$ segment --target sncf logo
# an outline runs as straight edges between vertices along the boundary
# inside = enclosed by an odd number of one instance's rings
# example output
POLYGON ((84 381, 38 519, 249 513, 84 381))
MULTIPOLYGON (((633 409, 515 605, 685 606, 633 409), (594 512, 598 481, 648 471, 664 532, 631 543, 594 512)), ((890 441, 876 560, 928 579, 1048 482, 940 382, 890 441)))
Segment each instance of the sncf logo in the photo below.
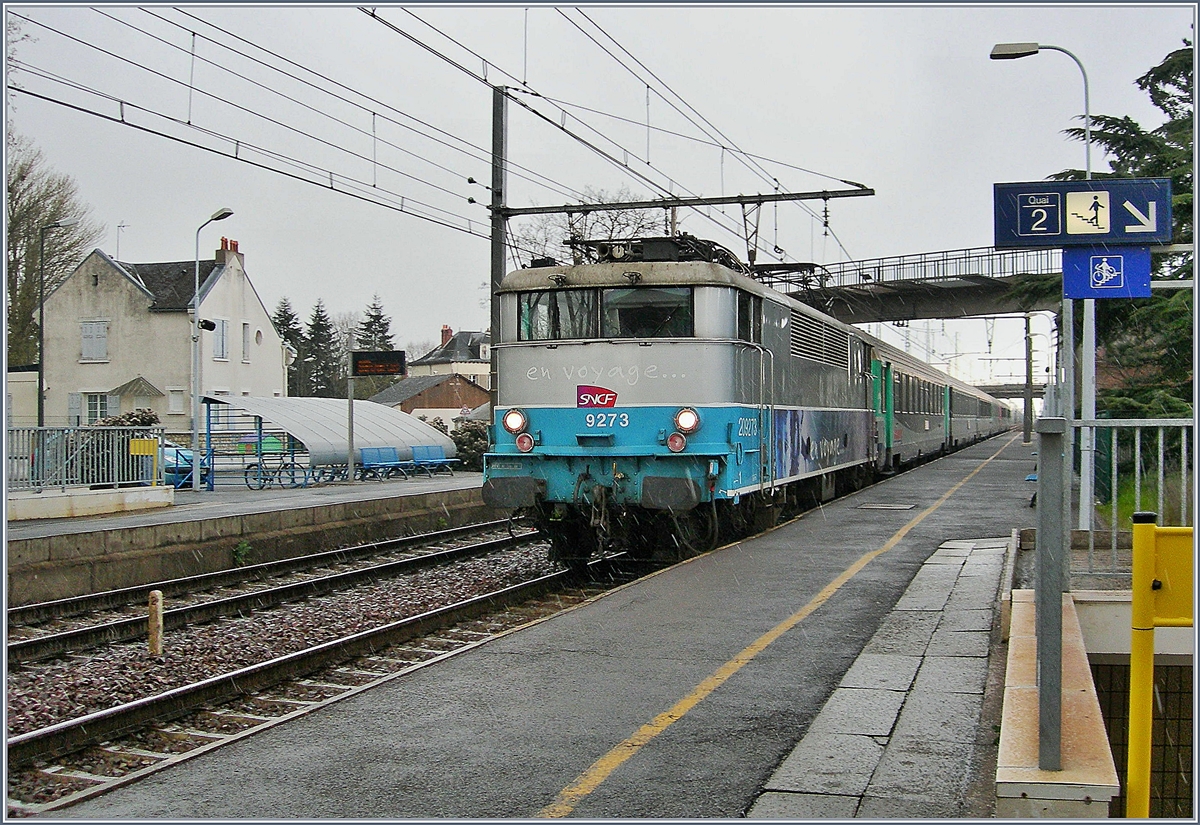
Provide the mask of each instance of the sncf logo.
POLYGON ((587 385, 577 385, 577 408, 614 407, 616 403, 617 393, 611 390, 602 387, 587 385))

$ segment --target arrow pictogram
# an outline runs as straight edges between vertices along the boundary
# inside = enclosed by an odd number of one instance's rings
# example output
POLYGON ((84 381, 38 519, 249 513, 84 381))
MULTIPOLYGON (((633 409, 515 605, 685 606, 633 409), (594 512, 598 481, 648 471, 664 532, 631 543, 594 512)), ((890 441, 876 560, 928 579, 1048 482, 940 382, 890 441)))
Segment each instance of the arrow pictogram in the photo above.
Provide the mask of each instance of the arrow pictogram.
POLYGON ((1124 208, 1140 223, 1138 224, 1125 226, 1125 233, 1152 233, 1156 231, 1157 222, 1156 217, 1156 202, 1151 200, 1148 204, 1148 216, 1141 213, 1130 201, 1126 200, 1123 204, 1124 208))

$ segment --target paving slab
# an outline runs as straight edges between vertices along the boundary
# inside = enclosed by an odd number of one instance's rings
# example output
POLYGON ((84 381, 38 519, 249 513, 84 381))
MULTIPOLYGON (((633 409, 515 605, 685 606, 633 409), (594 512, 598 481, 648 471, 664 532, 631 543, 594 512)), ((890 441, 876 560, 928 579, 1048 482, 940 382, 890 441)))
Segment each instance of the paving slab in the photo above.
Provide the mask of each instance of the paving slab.
POLYGON ((843 795, 861 795, 866 789, 884 751, 884 747, 869 736, 815 733, 806 736, 797 747, 784 761, 764 786, 764 790, 784 790, 808 793, 843 795))
POLYGON ((987 658, 975 657, 952 657, 930 656, 925 658, 917 675, 913 690, 922 693, 970 693, 982 695, 986 686, 988 663, 987 658))
POLYGON ((971 743, 975 741, 982 701, 982 694, 938 692, 914 692, 907 698, 889 744, 908 738, 924 743, 971 743))
POLYGON ((844 819, 853 818, 859 805, 859 797, 822 794, 767 792, 759 797, 745 816, 749 819, 783 819, 787 820, 808 819, 844 819))
POLYGON ((876 737, 886 737, 891 734, 906 696, 905 692, 895 690, 847 688, 836 689, 808 731, 808 735, 823 733, 846 733, 876 737))
POLYGON ((921 657, 889 654, 873 654, 865 653, 861 654, 842 679, 840 686, 846 688, 870 688, 897 691, 908 691, 921 663, 921 657))

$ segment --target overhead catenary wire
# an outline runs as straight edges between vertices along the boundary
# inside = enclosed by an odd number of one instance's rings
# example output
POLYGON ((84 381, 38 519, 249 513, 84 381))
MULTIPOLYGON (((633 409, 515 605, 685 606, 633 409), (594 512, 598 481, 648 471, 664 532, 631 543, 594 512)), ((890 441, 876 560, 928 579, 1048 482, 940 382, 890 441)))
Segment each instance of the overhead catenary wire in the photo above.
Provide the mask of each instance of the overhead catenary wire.
MULTIPOLYGON (((653 189, 665 195, 674 194, 669 186, 661 184, 635 169, 627 162, 623 162, 585 138, 566 127, 565 123, 556 123, 552 118, 509 94, 509 98, 572 138, 617 168, 634 177, 653 189)), ((482 75, 461 64, 382 17, 375 10, 359 7, 363 12, 386 27, 446 62, 477 81, 491 87, 491 83, 482 75)), ((402 9, 409 15, 485 64, 497 69, 503 75, 524 87, 521 91, 509 88, 507 92, 524 91, 534 97, 542 97, 539 93, 513 75, 428 22, 423 20, 408 9, 402 9)), ((586 122, 577 118, 578 122, 620 151, 652 168, 648 161, 638 158, 636 154, 586 122)), ((711 221, 732 234, 737 235, 736 223, 724 225, 710 213, 694 209, 697 214, 711 221)), ((686 193, 695 196, 695 192, 685 188, 686 193)), ((564 117, 566 112, 560 109, 564 117)))
MULTIPOLYGON (((445 147, 484 163, 490 163, 490 150, 475 144, 399 109, 392 105, 350 87, 261 45, 221 28, 183 9, 175 9, 178 13, 215 30, 241 44, 253 48, 368 102, 373 105, 368 106, 319 86, 297 75, 286 71, 204 35, 199 35, 214 45, 231 52, 366 112, 379 113, 385 110, 412 121, 437 134, 428 134, 410 125, 386 116, 386 121, 445 147), (459 146, 443 140, 439 135, 463 145, 459 146)), ((578 197, 582 194, 566 185, 527 167, 510 161, 510 174, 567 197, 578 197)), ((144 8, 140 10, 164 22, 189 32, 193 30, 144 8)))
MULTIPOLYGON (((476 220, 460 215, 453 215, 466 225, 459 225, 415 210, 412 204, 442 212, 446 211, 412 198, 344 176, 222 134, 110 97, 105 98, 124 106, 168 121, 175 125, 186 128, 226 141, 235 146, 234 154, 116 116, 10 84, 6 87, 10 92, 21 94, 184 145, 211 153, 295 180, 413 217, 484 240, 490 239, 490 235, 474 229, 472 224, 486 225, 486 220, 476 220), (242 154, 241 150, 253 151, 296 168, 321 173, 321 179, 292 172, 254 160, 242 154), (394 200, 381 199, 381 195, 389 195, 394 200), (357 187, 365 191, 353 191, 351 187, 357 187)), ((515 249, 532 255, 538 252, 513 243, 515 249)))
MULTIPOLYGON (((367 162, 373 162, 372 158, 325 139, 216 94, 197 87, 191 87, 185 82, 124 56, 35 20, 10 12, 17 18, 31 22, 72 41, 141 70, 170 83, 189 88, 202 95, 250 116, 267 122, 332 149, 367 162)), ((386 164, 378 164, 389 171, 459 199, 466 200, 467 196, 386 164)), ((455 173, 460 179, 465 181, 466 175, 455 173)))
MULTIPOLYGON (((720 145, 729 149, 734 156, 740 158, 757 158, 746 153, 664 81, 581 9, 574 10, 586 20, 681 103, 702 120, 725 142, 720 145)), ((648 85, 647 81, 622 61, 609 49, 599 42, 560 9, 555 10, 638 80, 648 85)), ((764 182, 776 186, 780 185, 778 180, 759 164, 753 163, 764 182)), ((707 131, 660 93, 660 98, 674 109, 689 122, 707 135, 707 131)), ((797 206, 815 219, 819 219, 815 212, 802 202, 797 202, 797 206)), ((842 251, 849 257, 849 253, 835 235, 834 237, 842 251)), ((862 186, 849 181, 842 181, 851 185, 862 186)), ((743 165, 750 166, 742 159, 743 165)))

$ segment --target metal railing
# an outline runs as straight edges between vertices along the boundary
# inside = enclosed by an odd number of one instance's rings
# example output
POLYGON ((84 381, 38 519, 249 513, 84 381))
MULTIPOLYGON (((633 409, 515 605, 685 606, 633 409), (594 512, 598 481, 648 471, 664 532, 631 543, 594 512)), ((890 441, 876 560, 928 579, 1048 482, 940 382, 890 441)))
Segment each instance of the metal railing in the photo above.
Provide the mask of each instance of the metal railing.
POLYGON ((9 428, 6 475, 8 491, 58 489, 73 487, 103 488, 161 483, 162 469, 159 465, 163 427, 77 427, 9 428))
POLYGON ((1038 419, 1037 517, 1037 574, 1035 583, 1039 725, 1039 769, 1061 770, 1062 669, 1062 595, 1071 589, 1072 468, 1074 460, 1071 435, 1075 429, 1099 431, 1099 442, 1109 441, 1107 490, 1100 493, 1108 497, 1109 555, 1106 569, 1102 569, 1095 551, 1097 511, 1094 501, 1080 502, 1080 507, 1090 510, 1087 563, 1089 575, 1132 575, 1132 550, 1127 560, 1119 554, 1119 528, 1126 508, 1129 516, 1142 508, 1144 488, 1151 485, 1158 503, 1159 521, 1185 527, 1195 515, 1188 511, 1193 450, 1188 449, 1195 425, 1192 419, 1109 419, 1069 420, 1058 416, 1038 419), (1175 495, 1166 491, 1177 470, 1179 479, 1178 510, 1173 516, 1164 507, 1175 495), (1145 439, 1146 430, 1154 431, 1158 438, 1145 439), (1132 486, 1131 497, 1121 495, 1132 486))
POLYGON ((990 247, 948 251, 924 253, 875 259, 828 264, 821 267, 830 280, 820 285, 838 287, 858 285, 866 281, 882 282, 905 280, 939 281, 970 277, 1002 278, 1022 274, 1061 274, 1061 249, 998 250, 990 247))
POLYGON ((1075 428, 1094 427, 1094 481, 1095 501, 1091 509, 1086 572, 1096 576, 1112 575, 1129 576, 1132 571, 1132 563, 1127 546, 1118 547, 1118 539, 1123 532, 1131 536, 1131 517, 1134 512, 1152 510, 1157 513, 1159 526, 1191 526, 1194 522, 1190 496, 1193 476, 1194 422, 1190 419, 1098 419, 1071 422, 1075 428), (1097 554, 1096 536, 1107 531, 1107 559, 1097 554))

